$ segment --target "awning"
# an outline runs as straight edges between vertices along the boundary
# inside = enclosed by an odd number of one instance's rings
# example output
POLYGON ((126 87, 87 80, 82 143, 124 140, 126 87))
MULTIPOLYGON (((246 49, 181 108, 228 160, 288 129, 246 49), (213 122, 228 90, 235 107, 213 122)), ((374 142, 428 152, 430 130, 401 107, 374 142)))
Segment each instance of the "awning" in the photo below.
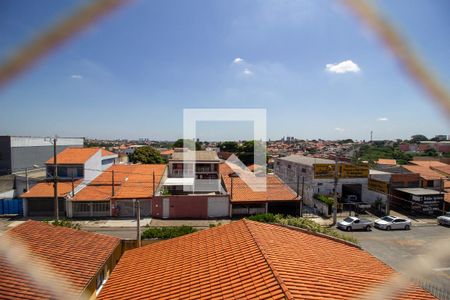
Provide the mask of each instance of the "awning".
POLYGON ((190 186, 194 185, 194 178, 167 178, 163 184, 163 186, 190 186))

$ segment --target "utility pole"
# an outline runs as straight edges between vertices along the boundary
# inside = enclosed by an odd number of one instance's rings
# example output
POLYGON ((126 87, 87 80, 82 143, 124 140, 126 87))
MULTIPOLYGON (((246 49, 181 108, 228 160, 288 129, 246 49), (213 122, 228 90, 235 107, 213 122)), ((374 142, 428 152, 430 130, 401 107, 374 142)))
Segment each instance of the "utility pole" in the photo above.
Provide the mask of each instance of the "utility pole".
POLYGON ((302 189, 301 193, 300 208, 300 217, 303 217, 303 206, 304 190, 304 186, 305 178, 303 175, 302 180, 302 189))
POLYGON ((54 201, 55 219, 58 220, 59 220, 59 211, 58 192, 58 176, 57 157, 57 150, 56 146, 57 144, 57 140, 56 135, 53 139, 53 143, 54 161, 54 201))
POLYGON ((135 199, 136 211, 137 229, 137 246, 138 248, 141 247, 141 241, 140 224, 140 201, 135 199))
POLYGON ((332 226, 336 225, 337 221, 337 193, 338 175, 338 156, 336 152, 335 158, 335 162, 334 179, 334 185, 333 200, 334 198, 333 205, 333 221, 332 226))
POLYGON ((156 182, 155 177, 155 172, 153 172, 153 197, 154 197, 156 193, 156 189, 155 180, 156 182))
MULTIPOLYGON (((297 198, 300 196, 299 191, 299 168, 297 168, 296 185, 296 194, 297 198)), ((299 214, 301 217, 301 207, 299 207, 299 214)), ((300 202, 299 205, 300 206, 301 206, 300 202)))
POLYGON ((72 171, 71 179, 71 183, 72 193, 72 197, 74 197, 74 175, 72 171))
POLYGON ((392 190, 391 192, 392 182, 392 178, 390 178, 388 188, 388 193, 386 201, 386 205, 385 209, 386 211, 386 215, 389 215, 390 213, 390 206, 391 198, 392 190))
POLYGON ((112 196, 115 196, 115 173, 113 169, 112 171, 112 188, 111 186, 112 190, 112 196))
MULTIPOLYGON (((443 195, 444 182, 442 177, 440 180, 440 195, 443 195)), ((442 214, 445 215, 446 211, 445 213, 445 201, 443 198, 442 202, 443 202, 442 210, 442 214)), ((443 197, 445 197, 444 195, 443 197)))
POLYGON ((233 182, 234 184, 233 180, 234 178, 232 175, 231 177, 231 192, 230 197, 232 201, 233 197, 233 182))
POLYGON ((28 172, 28 168, 25 169, 26 183, 26 191, 30 190, 29 189, 29 181, 28 172))

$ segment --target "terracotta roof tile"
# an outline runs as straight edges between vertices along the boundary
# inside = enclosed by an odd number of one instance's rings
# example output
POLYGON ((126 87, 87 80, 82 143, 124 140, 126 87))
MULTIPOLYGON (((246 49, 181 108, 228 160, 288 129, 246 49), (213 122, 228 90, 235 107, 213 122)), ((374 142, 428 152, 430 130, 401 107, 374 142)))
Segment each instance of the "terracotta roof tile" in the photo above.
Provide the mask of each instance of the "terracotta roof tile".
MULTIPOLYGON (((57 156, 57 164, 83 164, 99 151, 100 151, 100 148, 67 148, 60 152, 57 156)), ((52 157, 45 163, 48 164, 53 164, 54 162, 54 158, 52 157)))
MULTIPOLYGON (((42 182, 38 183, 32 187, 31 187, 29 191, 22 194, 20 197, 25 198, 48 198, 54 196, 54 189, 53 182, 49 181, 47 182, 42 182)), ((72 188, 72 182, 58 182, 58 197, 64 197, 71 192, 72 188)), ((74 182, 75 189, 82 181, 82 180, 78 180, 74 182)))
POLYGON ((148 165, 114 165, 97 177, 87 186, 78 192, 73 199, 73 201, 97 201, 113 199, 124 199, 147 198, 151 198, 153 195, 153 171, 155 174, 155 185, 158 186, 166 167, 167 166, 162 164, 148 165), (114 195, 112 195, 112 171, 114 171, 114 195))
POLYGON ((378 164, 385 165, 396 165, 397 163, 395 159, 380 159, 382 158, 378 159, 376 163, 378 164))
POLYGON ((445 177, 445 176, 436 171, 432 170, 429 166, 417 165, 403 165, 402 167, 409 171, 413 173, 419 173, 422 178, 426 180, 438 180, 445 177))
MULTIPOLYGON (((7 231, 4 236, 0 236, 0 242, 7 237, 14 245, 19 244, 29 251, 29 257, 44 264, 55 272, 56 278, 64 278, 69 286, 65 286, 68 293, 79 295, 114 251, 120 244, 120 239, 114 237, 61 227, 57 227, 36 221, 28 221, 7 231)), ((37 286, 28 273, 23 272, 14 266, 0 253, 0 298, 45 299, 51 298, 50 291, 37 286)), ((55 285, 63 283, 58 281, 51 284, 55 285)), ((15 253, 16 256, 22 253, 15 253)))
MULTIPOLYGON (((395 271, 368 253, 356 247, 330 239, 280 226, 243 220, 170 240, 160 242, 126 252, 99 295, 99 299, 162 299, 193 298, 284 299, 349 299, 359 297, 372 288, 389 281, 395 271)), ((411 285, 407 291, 400 295, 399 299, 435 299, 429 293, 418 287, 411 285)))
POLYGON ((222 163, 218 166, 227 191, 231 194, 231 180, 233 180, 233 194, 231 198, 231 203, 242 202, 247 202, 276 201, 285 201, 296 200, 297 196, 295 192, 275 175, 269 174, 266 177, 266 192, 253 191, 243 180, 238 177, 231 178, 229 175, 233 173, 233 171, 226 163, 222 163))
POLYGON ((102 157, 109 156, 117 156, 117 154, 104 149, 101 149, 101 153, 102 157))

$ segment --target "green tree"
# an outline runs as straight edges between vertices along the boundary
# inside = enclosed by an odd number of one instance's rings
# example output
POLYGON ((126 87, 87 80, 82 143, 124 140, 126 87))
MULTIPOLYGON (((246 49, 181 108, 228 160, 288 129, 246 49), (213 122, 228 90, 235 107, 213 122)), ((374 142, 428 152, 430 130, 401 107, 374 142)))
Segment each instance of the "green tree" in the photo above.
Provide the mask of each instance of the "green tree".
POLYGON ((201 145, 199 142, 195 142, 191 140, 185 139, 187 140, 179 139, 171 146, 174 148, 183 148, 185 147, 191 150, 201 150, 201 145))
POLYGON ((239 148, 238 143, 233 141, 226 141, 221 143, 220 143, 219 147, 221 151, 227 152, 231 152, 234 153, 238 152, 239 148))
POLYGON ((160 164, 165 162, 164 160, 158 151, 152 147, 148 146, 145 146, 137 148, 136 149, 133 153, 129 155, 129 160, 133 163, 154 164, 160 164))

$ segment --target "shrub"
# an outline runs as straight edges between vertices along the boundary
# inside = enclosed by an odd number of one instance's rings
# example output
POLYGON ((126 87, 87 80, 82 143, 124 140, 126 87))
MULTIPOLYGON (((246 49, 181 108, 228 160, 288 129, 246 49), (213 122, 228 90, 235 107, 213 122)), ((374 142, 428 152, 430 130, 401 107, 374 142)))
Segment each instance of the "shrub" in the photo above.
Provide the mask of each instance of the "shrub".
POLYGON ((333 205, 334 201, 335 200, 331 197, 324 195, 315 194, 314 197, 316 199, 328 205, 333 205))
POLYGON ((190 226, 182 225, 184 226, 162 227, 148 227, 143 231, 142 235, 142 239, 152 239, 156 238, 161 239, 168 239, 181 236, 183 235, 192 233, 197 231, 197 229, 196 229, 191 226, 190 226))
POLYGON ((322 226, 312 220, 306 218, 289 216, 283 217, 280 215, 275 215, 268 213, 270 214, 263 214, 251 216, 248 219, 250 220, 267 223, 277 223, 282 225, 286 225, 301 228, 313 232, 319 233, 330 236, 347 241, 357 244, 358 243, 357 239, 349 235, 340 232, 332 228, 322 226))
POLYGON ((275 223, 280 219, 283 217, 280 215, 275 215, 271 213, 264 213, 266 214, 261 214, 253 215, 248 217, 249 220, 261 222, 266 223, 275 223))
POLYGON ((55 226, 65 227, 74 229, 79 230, 81 229, 81 225, 77 223, 75 223, 71 221, 66 219, 61 219, 63 220, 54 220, 52 221, 48 220, 44 220, 45 223, 55 226))

